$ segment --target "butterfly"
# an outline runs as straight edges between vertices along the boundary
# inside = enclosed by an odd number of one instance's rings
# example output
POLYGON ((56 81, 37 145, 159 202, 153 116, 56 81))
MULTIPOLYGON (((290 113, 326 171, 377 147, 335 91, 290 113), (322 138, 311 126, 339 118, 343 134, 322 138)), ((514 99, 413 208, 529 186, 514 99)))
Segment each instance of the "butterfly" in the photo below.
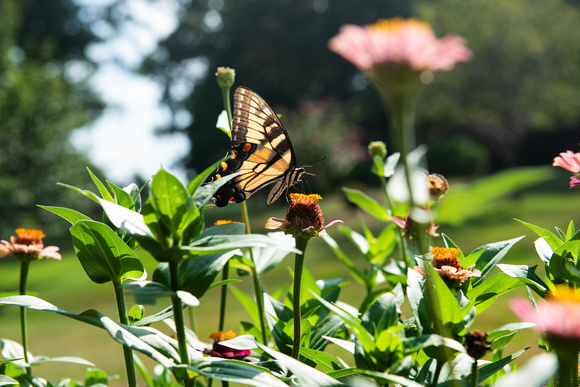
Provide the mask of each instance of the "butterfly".
POLYGON ((216 170, 210 177, 210 182, 236 172, 242 172, 226 183, 215 193, 213 198, 215 203, 218 207, 224 207, 230 202, 241 203, 254 193, 267 185, 274 184, 267 197, 266 204, 270 204, 276 201, 288 188, 301 181, 300 177, 305 172, 303 167, 296 168, 295 154, 288 134, 277 116, 269 105, 256 92, 244 87, 237 87, 234 96, 231 138, 231 147, 227 155, 231 157, 220 164, 216 170))

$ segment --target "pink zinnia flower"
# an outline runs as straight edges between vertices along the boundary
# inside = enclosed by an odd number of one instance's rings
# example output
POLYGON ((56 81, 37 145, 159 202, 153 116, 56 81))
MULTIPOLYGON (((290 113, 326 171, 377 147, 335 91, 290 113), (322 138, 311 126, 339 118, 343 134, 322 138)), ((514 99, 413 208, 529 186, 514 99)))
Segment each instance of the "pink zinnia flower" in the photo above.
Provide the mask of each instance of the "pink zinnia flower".
POLYGON ((211 350, 207 349, 204 350, 203 353, 214 357, 219 357, 233 359, 241 359, 252 352, 249 350, 238 350, 230 348, 219 343, 220 342, 233 339, 237 336, 231 329, 227 332, 223 332, 221 331, 212 333, 209 337, 213 339, 214 341, 213 345, 211 350))
POLYGON ((466 62, 471 58, 472 52, 467 48, 465 39, 456 35, 447 35, 440 39, 437 38, 429 24, 413 19, 392 18, 380 20, 376 23, 368 26, 344 25, 336 36, 329 41, 329 48, 351 62, 361 70, 365 71, 379 67, 408 67, 415 72, 451 70, 456 62, 466 62))
POLYGON ((59 248, 55 246, 49 246, 45 247, 42 239, 46 236, 42 231, 33 229, 16 228, 17 237, 11 236, 10 242, 4 240, 0 241, 0 258, 11 255, 20 260, 28 261, 28 262, 44 258, 51 258, 61 260, 61 256, 58 252, 59 248))
POLYGON ((574 347, 576 351, 580 348, 580 292, 566 286, 557 286, 555 292, 551 298, 540 301, 537 305, 537 309, 533 307, 528 300, 521 298, 515 298, 510 301, 510 306, 512 310, 521 321, 535 323, 536 325, 535 329, 541 332, 550 343, 557 346, 560 344, 567 347, 574 347))
POLYGON ((580 153, 575 153, 571 151, 561 152, 560 155, 554 158, 553 166, 557 166, 565 169, 573 173, 574 175, 570 177, 570 189, 580 185, 580 153))

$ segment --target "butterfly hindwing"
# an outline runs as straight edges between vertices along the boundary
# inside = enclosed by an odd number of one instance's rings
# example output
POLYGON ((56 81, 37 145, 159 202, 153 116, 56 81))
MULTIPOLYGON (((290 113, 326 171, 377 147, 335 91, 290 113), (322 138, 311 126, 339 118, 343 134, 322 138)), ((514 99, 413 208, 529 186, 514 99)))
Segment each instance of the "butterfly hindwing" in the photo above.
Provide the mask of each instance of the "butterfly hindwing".
POLYGON ((268 196, 267 204, 271 204, 280 197, 284 190, 298 182, 303 172, 303 168, 296 168, 295 155, 288 135, 282 124, 274 112, 269 106, 258 94, 247 88, 239 87, 236 91, 234 97, 232 131, 232 148, 227 154, 231 157, 222 163, 216 172, 211 176, 211 180, 217 179, 230 173, 241 172, 238 176, 231 180, 219 189, 213 197, 217 206, 225 206, 231 201, 242 202, 258 190, 269 184, 276 182, 268 196))

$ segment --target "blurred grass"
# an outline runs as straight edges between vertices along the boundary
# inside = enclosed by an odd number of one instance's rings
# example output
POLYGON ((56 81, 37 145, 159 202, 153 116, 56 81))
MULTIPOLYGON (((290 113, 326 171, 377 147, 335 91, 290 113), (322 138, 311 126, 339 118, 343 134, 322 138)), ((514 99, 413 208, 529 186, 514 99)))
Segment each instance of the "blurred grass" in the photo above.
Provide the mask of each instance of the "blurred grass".
MULTIPOLYGON (((567 179, 562 178, 555 182, 536 185, 501 199, 496 199, 480 214, 459 225, 453 226, 442 224, 438 231, 447 234, 466 254, 482 245, 523 235, 528 236, 516 244, 504 259, 504 263, 534 265, 541 264, 534 250, 534 233, 512 219, 518 218, 553 231, 555 227, 566 228, 571 219, 578 223, 580 216, 575 211, 578 193, 567 189, 567 179)), ((111 375, 120 375, 120 379, 110 384, 114 386, 125 386, 122 350, 105 332, 55 314, 29 310, 29 349, 34 355, 83 357, 111 375)), ((40 261, 32 265, 27 287, 42 298, 66 310, 77 313, 92 308, 115 319, 117 315, 112 284, 96 285, 88 279, 76 257, 68 250, 72 246, 61 246, 65 252, 62 262, 40 261)), ((312 240, 309 245, 306 257, 306 268, 318 279, 344 278, 349 284, 342 289, 340 300, 356 306, 360 304, 365 290, 348 276, 346 270, 321 240, 312 240)), ((382 224, 367 214, 362 214, 346 202, 341 194, 326 195, 320 203, 327 222, 336 219, 342 219, 347 226, 360 231, 359 216, 377 233, 382 224)), ((219 289, 214 289, 201 298, 201 305, 194 310, 198 336, 203 340, 218 328, 219 289)), ((478 316, 471 328, 487 331, 517 320, 506 304, 510 297, 526 294, 524 290, 501 297, 494 305, 478 316)), ((248 203, 253 232, 262 233, 265 222, 269 216, 283 217, 286 206, 283 199, 271 206, 263 205, 263 195, 258 195, 248 203)), ((53 381, 67 377, 83 381, 85 370, 83 366, 56 363, 36 367, 33 373, 53 381)), ((266 288, 270 292, 291 286, 291 278, 288 269, 294 266, 290 255, 275 269, 262 277, 266 288)), ((0 306, 1 337, 21 342, 18 321, 18 307, 0 306)), ((17 289, 19 266, 13 258, 0 260, 0 292, 17 289)), ((533 347, 522 358, 524 362, 535 350, 538 335, 531 331, 517 333, 505 354, 511 353, 525 346, 533 347)), ((230 293, 226 318, 227 328, 238 332, 239 320, 250 320, 244 310, 230 293)), ((206 211, 206 224, 210 225, 217 219, 239 219, 239 207, 231 205, 225 208, 206 211)), ((363 259, 354 255, 354 249, 338 230, 331 228, 329 232, 360 267, 364 267, 363 259)), ((150 277, 157 263, 140 249, 139 253, 150 277)), ((252 295, 251 279, 242 276, 243 282, 234 286, 252 295)), ((169 300, 163 300, 156 306, 146 306, 146 313, 151 314, 167 306, 169 300)), ((348 361, 349 357, 345 351, 329 346, 329 350, 348 361)), ((364 190, 380 201, 381 193, 376 190, 364 190)), ((451 181, 451 189, 464 183, 451 181)), ((151 373, 154 363, 147 360, 146 363, 151 373)), ((161 323, 156 328, 171 333, 161 323)), ((134 299, 127 298, 128 306, 133 305, 134 299)), ((443 243, 438 237, 433 243, 443 243)), ((543 276, 543 271, 540 266, 537 271, 543 276)))

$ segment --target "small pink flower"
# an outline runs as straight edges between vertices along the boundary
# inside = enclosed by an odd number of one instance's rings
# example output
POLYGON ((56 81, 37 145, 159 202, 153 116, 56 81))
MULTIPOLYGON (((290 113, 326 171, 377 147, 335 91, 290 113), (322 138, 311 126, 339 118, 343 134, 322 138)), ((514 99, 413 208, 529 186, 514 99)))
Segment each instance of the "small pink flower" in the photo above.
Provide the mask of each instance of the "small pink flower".
POLYGON ((250 354, 251 354, 251 350, 238 350, 230 348, 219 343, 220 342, 233 339, 237 336, 231 329, 227 332, 223 332, 221 331, 212 333, 209 337, 213 339, 214 341, 213 345, 211 350, 207 349, 204 350, 203 353, 213 357, 219 357, 233 359, 241 359, 250 354))
POLYGON ((575 290, 566 286, 557 286, 554 295, 548 299, 542 300, 537 304, 537 308, 533 307, 528 300, 521 298, 515 298, 510 301, 510 307, 512 310, 521 321, 535 323, 536 325, 535 329, 541 332, 549 342, 555 345, 559 344, 567 346, 574 346, 580 350, 580 294, 575 290))
POLYGON ((368 26, 344 25, 336 36, 329 41, 329 49, 339 54, 363 71, 378 67, 390 66, 407 67, 416 72, 450 70, 458 62, 467 62, 473 54, 466 46, 465 38, 455 35, 447 35, 440 39, 437 38, 429 24, 413 19, 392 18, 380 20, 376 23, 368 26))
MULTIPOLYGON (((470 277, 481 277, 481 271, 474 269, 474 265, 468 268, 462 268, 461 263, 458 257, 460 250, 456 248, 451 248, 433 247, 430 251, 433 255, 431 262, 432 267, 435 269, 447 285, 451 288, 457 288, 470 277)), ((412 268, 417 272, 424 275, 424 270, 420 267, 416 267, 412 268)))
POLYGON ((0 258, 11 255, 20 260, 28 261, 28 262, 44 258, 51 258, 61 260, 61 256, 58 252, 59 248, 55 246, 49 246, 45 247, 42 238, 46 237, 42 231, 32 229, 16 228, 17 237, 11 236, 10 242, 4 240, 0 241, 0 258))
POLYGON ((571 151, 561 152, 560 155, 554 158, 553 166, 557 166, 565 169, 573 173, 574 175, 570 177, 570 189, 580 185, 580 153, 575 153, 571 151))

